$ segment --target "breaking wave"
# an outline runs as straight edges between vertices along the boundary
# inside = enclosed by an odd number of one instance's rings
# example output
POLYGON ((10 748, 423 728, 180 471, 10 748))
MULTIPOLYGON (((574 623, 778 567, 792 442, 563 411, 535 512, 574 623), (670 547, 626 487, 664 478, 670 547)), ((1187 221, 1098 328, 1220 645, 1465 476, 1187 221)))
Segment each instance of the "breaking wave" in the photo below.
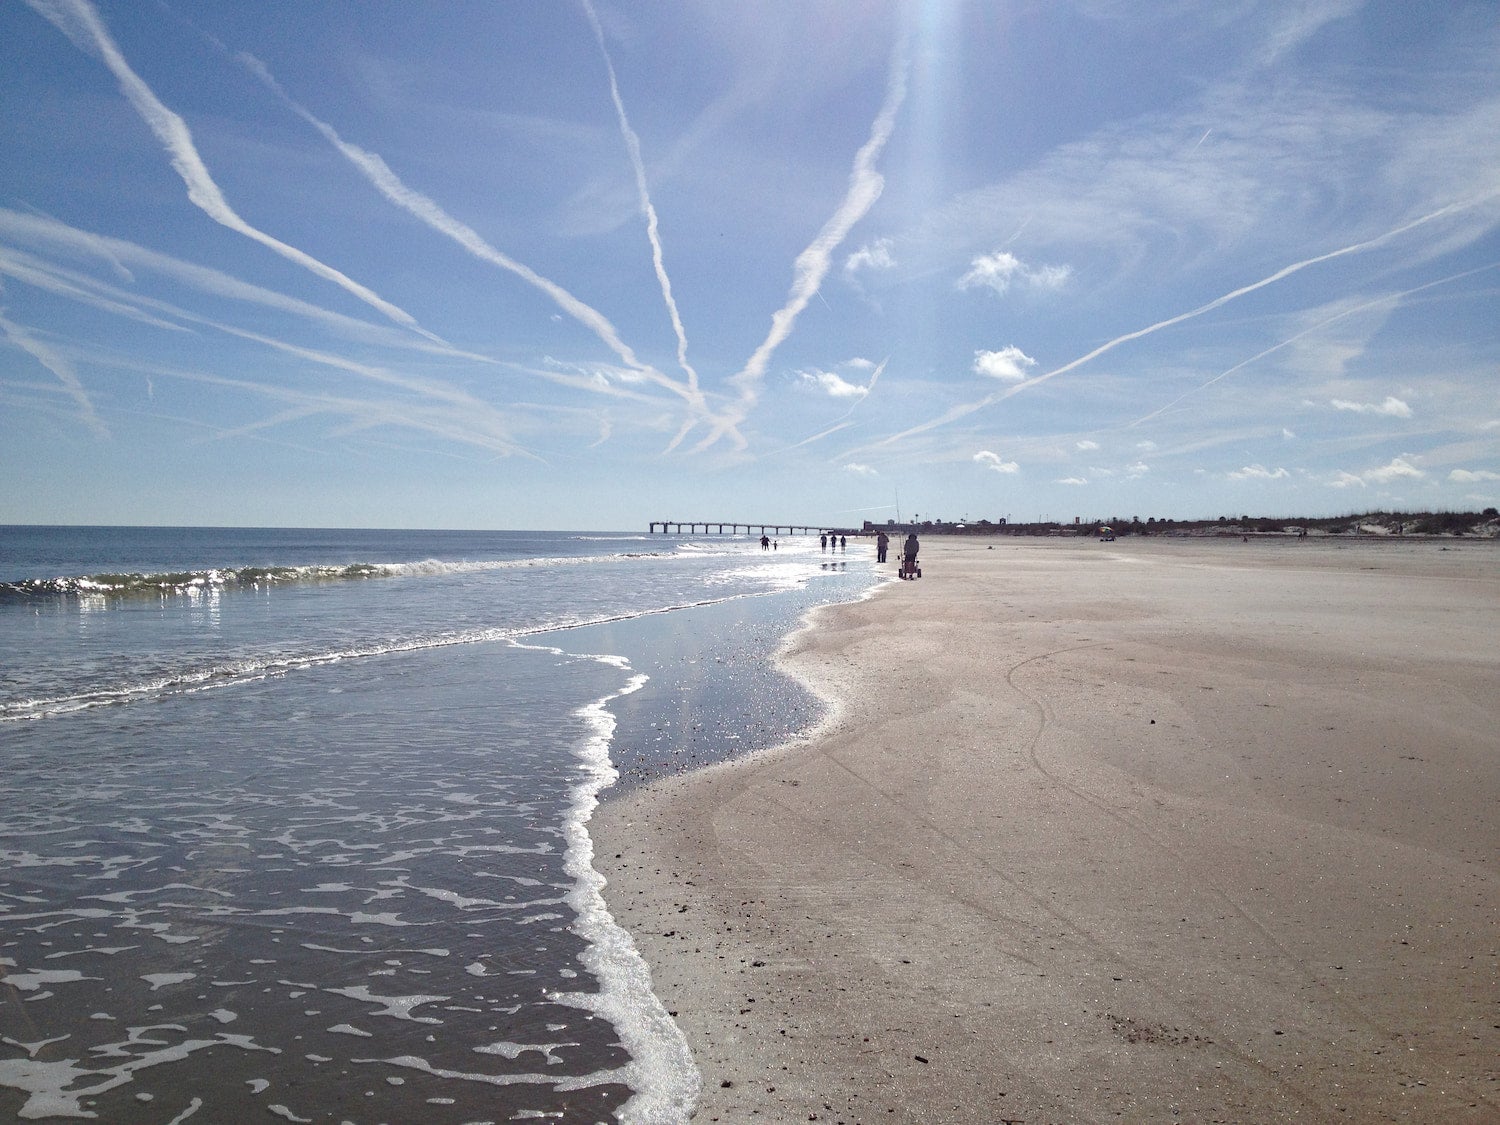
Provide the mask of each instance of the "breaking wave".
POLYGON ((78 597, 130 597, 188 595, 207 591, 250 590, 289 585, 344 582, 397 577, 445 576, 519 569, 586 565, 637 559, 673 557, 671 552, 626 552, 604 555, 538 557, 468 562, 433 560, 396 563, 359 562, 343 564, 286 566, 257 565, 181 571, 109 573, 0 581, 0 600, 8 601, 78 597))

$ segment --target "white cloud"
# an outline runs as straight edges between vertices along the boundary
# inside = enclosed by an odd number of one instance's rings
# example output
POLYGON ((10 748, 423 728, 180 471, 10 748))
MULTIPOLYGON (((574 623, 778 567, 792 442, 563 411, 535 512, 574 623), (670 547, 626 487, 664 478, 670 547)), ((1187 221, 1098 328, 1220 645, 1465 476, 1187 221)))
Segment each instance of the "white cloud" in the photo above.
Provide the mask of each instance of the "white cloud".
POLYGON ((1385 465, 1376 467, 1357 474, 1339 471, 1330 483, 1332 487, 1342 488, 1354 486, 1365 486, 1371 484, 1387 484, 1402 478, 1411 479, 1424 479, 1427 474, 1413 464, 1405 457, 1397 456, 1385 465))
POLYGON ((1387 396, 1381 404, 1360 403, 1341 399, 1331 400, 1330 405, 1336 410, 1404 418, 1410 418, 1413 414, 1407 403, 1393 396, 1387 396))
POLYGON ((844 466, 844 470, 850 472, 863 476, 874 477, 879 475, 876 469, 867 465, 856 463, 849 463, 844 466))
POLYGON ((1132 479, 1138 478, 1150 472, 1148 464, 1138 461, 1126 467, 1127 475, 1132 479))
POLYGON ((1287 317, 1287 329, 1290 333, 1277 350, 1283 352, 1282 363, 1308 379, 1325 381, 1343 379, 1368 352, 1372 341, 1401 303, 1400 294, 1386 293, 1373 298, 1364 294, 1348 296, 1303 309, 1287 317))
POLYGON ((1085 478, 1077 477, 1060 478, 1055 483, 1065 485, 1080 486, 1085 485, 1089 482, 1085 478))
POLYGON ((1076 443, 1076 448, 1081 451, 1095 451, 1100 448, 1099 444, 1091 440, 1085 439, 1076 443))
POLYGON ((1157 445, 1154 441, 1144 440, 1136 444, 1137 449, 1147 452, 1156 451, 1157 445))
POLYGON ((801 384, 813 387, 833 398, 861 398, 868 393, 868 388, 849 382, 834 372, 813 369, 800 371, 796 374, 801 384))
POLYGON ((1282 433, 1283 440, 1293 440, 1296 438, 1296 434, 1288 428, 1283 428, 1282 433))
POLYGON ((1388 483, 1400 478, 1408 478, 1421 479, 1427 474, 1402 457, 1396 457, 1386 465, 1368 471, 1363 475, 1366 480, 1376 483, 1388 483))
MULTIPOLYGON (((1105 128, 1065 145, 1003 180, 962 194, 911 232, 910 239, 974 246, 974 240, 1014 238, 1016 215, 1024 215, 1029 246, 1111 249, 1127 267, 1161 244, 1163 231, 1173 231, 1172 247, 1196 246, 1211 256, 1249 236, 1279 251, 1296 247, 1325 221, 1326 196, 1294 190, 1298 182, 1356 182, 1366 167, 1380 167, 1383 174, 1362 184, 1370 208, 1365 216, 1423 210, 1491 191, 1494 180, 1494 85, 1458 77, 1469 68, 1454 59, 1451 90, 1429 100, 1384 101, 1363 96, 1342 75, 1322 68, 1302 72, 1304 81, 1249 82, 1240 67, 1229 67, 1205 86, 1203 98, 1183 100, 1179 111, 1136 120, 1128 127, 1105 128), (1212 141, 1197 150, 1208 114, 1212 116, 1212 141)), ((1467 243, 1491 231, 1491 223, 1477 216, 1457 237, 1467 243)), ((1311 4, 1285 5, 1292 25, 1320 6, 1311 4)), ((1276 20, 1254 5, 1235 5, 1265 27, 1276 20)), ((1272 39, 1294 44, 1304 32, 1285 25, 1272 39)), ((1439 239, 1422 256, 1454 249, 1439 239)), ((1490 44, 1481 38, 1467 49, 1482 53, 1490 44)), ((1101 263, 1089 261, 1091 282, 1101 263)))
POLYGON ((885 270, 894 268, 896 261, 891 252, 892 243, 890 239, 882 238, 866 245, 848 256, 843 266, 843 271, 846 277, 851 277, 863 270, 885 270))
POLYGON ((1036 365, 1036 360, 1026 355, 1017 347, 1010 345, 998 351, 976 351, 972 370, 976 373, 1008 382, 1020 382, 1026 378, 1026 370, 1036 365))
POLYGON ((1027 277, 1028 283, 1034 288, 1054 290, 1062 288, 1071 275, 1071 266, 1053 266, 1049 265, 1030 272, 1027 277))
POLYGON ((1486 470, 1474 470, 1454 469, 1449 474, 1448 480, 1456 482, 1465 483, 1490 482, 1500 481, 1500 474, 1486 470))
POLYGON ((1008 290, 1013 276, 1024 269, 1023 264, 1014 255, 1002 251, 992 255, 976 257, 971 261, 971 269, 957 282, 958 288, 963 289, 986 286, 1001 294, 1008 290))
POLYGON ((878 366, 874 361, 861 357, 854 357, 844 362, 842 366, 864 370, 873 370, 878 366))
POLYGON ((1069 266, 1044 266, 1034 269, 1009 252, 999 251, 990 255, 982 255, 971 260, 971 269, 956 282, 959 289, 988 288, 1002 296, 1015 284, 1023 284, 1035 289, 1056 290, 1065 284, 1071 273, 1069 266))
POLYGON ((1019 464, 1013 461, 1006 461, 997 454, 990 451, 981 451, 972 456, 974 462, 994 471, 1006 474, 1018 473, 1020 469, 1019 464))
POLYGON ((1258 464, 1253 464, 1236 471, 1231 471, 1226 475, 1233 480, 1245 480, 1249 479, 1266 480, 1284 479, 1289 478, 1291 474, 1284 468, 1279 467, 1271 471, 1258 464))

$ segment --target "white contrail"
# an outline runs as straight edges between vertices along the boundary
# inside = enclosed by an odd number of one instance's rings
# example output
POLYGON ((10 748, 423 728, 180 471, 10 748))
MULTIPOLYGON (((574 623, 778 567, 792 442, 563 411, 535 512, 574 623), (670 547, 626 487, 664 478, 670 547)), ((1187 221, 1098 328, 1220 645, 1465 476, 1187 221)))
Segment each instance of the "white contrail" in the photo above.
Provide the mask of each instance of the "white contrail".
MULTIPOLYGON (((178 314, 192 321, 231 336, 252 342, 304 361, 404 390, 436 403, 452 407, 459 416, 480 420, 498 415, 489 404, 463 390, 441 382, 404 374, 376 365, 361 363, 341 355, 295 344, 267 335, 183 312, 178 314)), ((421 403, 411 405, 416 411, 431 410, 430 406, 421 403)), ((67 382, 64 374, 49 364, 49 368, 67 382)), ((518 446, 513 446, 511 452, 522 452, 518 446)), ((82 387, 77 386, 77 394, 82 394, 82 387)))
POLYGON ((864 389, 865 393, 857 398, 852 405, 835 419, 832 424, 824 429, 790 445, 777 449, 774 454, 778 456, 806 446, 845 429, 858 425, 858 423, 846 421, 868 398, 869 394, 875 387, 888 362, 888 357, 873 369, 869 382, 864 389))
POLYGON ((152 315, 127 300, 117 300, 102 294, 114 289, 85 276, 54 266, 22 251, 0 247, 0 275, 7 276, 33 287, 86 304, 103 311, 126 317, 163 330, 178 332, 189 331, 182 326, 152 315))
MULTIPOLYGON (((830 267, 833 254, 855 224, 866 215, 883 192, 884 178, 875 165, 895 126, 897 115, 906 93, 906 63, 904 43, 897 48, 891 66, 883 105, 872 125, 869 138, 856 155, 845 196, 838 208, 794 262, 793 279, 786 303, 772 317, 771 330, 740 371, 728 381, 740 392, 740 400, 714 421, 712 430, 695 448, 705 449, 733 430, 757 403, 766 368, 777 347, 790 335, 801 312, 818 291, 830 267)), ((744 448, 744 438, 737 439, 738 448, 744 448)))
POLYGON ((874 390, 889 361, 888 356, 873 368, 868 382, 863 389, 864 394, 859 395, 840 418, 846 418, 868 400, 870 395, 874 390))
MULTIPOLYGON (((253 302, 305 316, 373 338, 384 344, 503 367, 521 374, 592 393, 644 403, 657 403, 661 400, 615 385, 602 378, 527 366, 416 339, 410 335, 343 316, 203 268, 174 260, 117 240, 102 240, 139 257, 138 263, 166 271, 174 278, 201 285, 207 292, 253 302)), ((243 330, 160 300, 121 290, 97 279, 50 263, 22 251, 0 245, 0 275, 112 314, 123 316, 167 331, 188 332, 184 324, 204 326, 223 333, 244 336, 243 330)), ((103 236, 87 236, 62 243, 72 249, 95 251, 94 240, 103 236)), ((0 235, 4 235, 6 217, 13 214, 0 207, 0 235)), ((57 232, 80 236, 84 233, 56 223, 57 232)), ((426 391, 429 385, 408 388, 426 391)))
POLYGON ((1359 304, 1328 317, 1246 359, 1180 395, 1164 405, 1122 427, 1128 429, 1155 418, 1190 397, 1232 375, 1238 371, 1287 346, 1344 318, 1383 304, 1394 304, 1425 290, 1460 280, 1476 274, 1500 268, 1500 261, 1458 273, 1394 294, 1382 296, 1359 304))
POLYGON ((847 426, 855 424, 843 421, 848 418, 868 400, 870 394, 877 384, 888 363, 888 357, 880 362, 872 371, 869 382, 864 389, 865 393, 861 395, 840 415, 834 421, 839 424, 797 444, 794 448, 832 433, 847 426))
POLYGON ((665 268, 657 214, 649 194, 639 138, 630 125, 620 93, 616 74, 596 12, 590 0, 582 0, 601 52, 607 71, 611 94, 620 127, 633 167, 641 210, 647 221, 647 234, 651 245, 654 267, 677 340, 677 355, 679 364, 688 377, 689 386, 696 392, 698 388, 698 375, 688 361, 685 331, 671 288, 671 284, 665 268))
MULTIPOLYGON (((503 456, 518 456, 541 460, 511 439, 504 416, 484 404, 453 399, 447 402, 414 402, 408 399, 372 400, 277 386, 159 364, 147 364, 124 358, 99 360, 123 369, 138 371, 150 378, 169 378, 215 386, 246 390, 289 405, 289 409, 273 417, 232 429, 214 429, 217 438, 248 435, 269 427, 320 414, 346 418, 344 432, 382 428, 416 430, 458 443, 479 447, 503 456)), ((197 427, 205 424, 193 419, 181 419, 197 427)))
MULTIPOLYGON (((212 295, 286 312, 330 327, 356 339, 386 346, 490 364, 501 364, 494 357, 460 349, 431 337, 420 339, 403 330, 362 320, 241 280, 216 270, 177 259, 127 241, 75 228, 51 218, 28 214, 0 207, 0 238, 6 237, 38 247, 106 261, 116 272, 135 280, 127 265, 157 273, 212 295)), ((31 267, 117 301, 156 310, 181 319, 212 323, 167 303, 123 290, 26 255, 31 267)), ((106 302, 95 300, 96 307, 107 308, 106 302)), ((75 299, 86 299, 74 293, 75 299)))
POLYGON ((560 286, 490 245, 479 233, 451 215, 430 198, 408 187, 380 157, 344 140, 333 127, 319 119, 289 95, 258 59, 242 52, 239 59, 294 112, 323 135, 385 198, 457 243, 475 257, 513 273, 550 297, 564 312, 589 329, 630 368, 684 398, 701 411, 705 409, 696 387, 686 387, 638 359, 633 350, 621 339, 612 323, 602 314, 560 286))
MULTIPOLYGON (((74 229, 68 226, 54 216, 28 203, 24 212, 13 212, 5 208, 0 208, 0 216, 13 216, 70 232, 74 229)), ((119 279, 130 284, 135 284, 136 278, 125 262, 103 246, 92 247, 94 254, 104 259, 119 279)))
POLYGON ((417 324, 415 318, 336 269, 250 225, 229 205, 204 165, 185 121, 161 102, 141 78, 131 68, 88 0, 26 0, 27 4, 61 30, 80 50, 98 57, 115 76, 124 95, 170 155, 172 166, 187 186, 189 199, 216 222, 265 246, 289 260, 338 285, 398 323, 437 341, 417 324))
POLYGON ((379 366, 361 363, 341 355, 290 343, 273 337, 224 324, 213 324, 217 329, 227 334, 256 343, 309 362, 415 393, 424 397, 478 413, 491 411, 490 405, 462 390, 442 383, 402 374, 379 366))
POLYGON ((971 403, 952 408, 939 417, 881 440, 875 446, 885 446, 936 428, 990 406, 1075 369, 1123 344, 1197 317, 1309 267, 1337 258, 1374 248, 1410 231, 1444 216, 1468 209, 1500 196, 1500 191, 1493 192, 1447 205, 1372 238, 1293 263, 1260 280, 1230 292, 1189 311, 1114 338, 1073 361, 971 403))
POLYGON ((89 397, 71 363, 21 326, 11 321, 0 312, 0 331, 15 346, 28 354, 56 377, 79 407, 83 422, 99 437, 109 437, 109 431, 97 414, 89 397))
POLYGON ((803 447, 842 430, 856 425, 856 423, 845 421, 840 421, 817 433, 776 451, 777 455, 784 454, 803 447))

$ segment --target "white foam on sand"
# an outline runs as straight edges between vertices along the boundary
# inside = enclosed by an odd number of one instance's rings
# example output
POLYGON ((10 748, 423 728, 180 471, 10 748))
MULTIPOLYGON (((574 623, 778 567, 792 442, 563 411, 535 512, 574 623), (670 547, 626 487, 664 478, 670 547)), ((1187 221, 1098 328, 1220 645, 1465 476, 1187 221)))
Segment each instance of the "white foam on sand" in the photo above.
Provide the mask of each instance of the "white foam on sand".
POLYGON ((701 1077, 684 1036, 652 988, 651 973, 629 934, 611 916, 601 892, 606 880, 593 866, 594 846, 586 826, 598 804, 598 794, 619 778, 609 754, 616 722, 606 705, 614 699, 638 691, 649 678, 637 673, 621 691, 582 708, 576 714, 587 722, 593 731, 574 751, 583 766, 583 777, 575 791, 564 829, 567 845, 563 869, 575 880, 567 899, 577 915, 574 930, 589 943, 579 958, 600 984, 599 992, 554 992, 549 998, 606 1017, 615 1027, 631 1059, 618 1073, 634 1093, 616 1114, 622 1125, 672 1125, 689 1120, 701 1090, 701 1077))

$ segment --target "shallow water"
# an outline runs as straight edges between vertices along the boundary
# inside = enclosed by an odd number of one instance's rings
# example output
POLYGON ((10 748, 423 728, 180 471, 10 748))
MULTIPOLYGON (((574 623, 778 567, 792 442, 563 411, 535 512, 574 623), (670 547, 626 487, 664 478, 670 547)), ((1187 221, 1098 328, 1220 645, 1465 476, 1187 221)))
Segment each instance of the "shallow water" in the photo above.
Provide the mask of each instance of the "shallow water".
MULTIPOLYGON (((148 1122, 233 1119, 265 1113, 303 1121, 683 1120, 698 1080, 676 1027, 651 995, 632 947, 603 909, 586 830, 587 814, 620 765, 633 780, 774 743, 817 717, 815 703, 768 667, 768 655, 811 604, 857 596, 871 580, 858 555, 844 567, 795 544, 772 560, 747 542, 647 543, 657 553, 610 551, 628 540, 560 538, 512 551, 467 540, 445 556, 400 558, 396 543, 372 559, 344 557, 322 540, 285 566, 379 562, 390 576, 121 594, 15 593, 0 602, 5 657, 0 787, 0 970, 0 1113, 148 1122)), ((159 565, 200 574, 209 567, 179 557, 159 565)))

